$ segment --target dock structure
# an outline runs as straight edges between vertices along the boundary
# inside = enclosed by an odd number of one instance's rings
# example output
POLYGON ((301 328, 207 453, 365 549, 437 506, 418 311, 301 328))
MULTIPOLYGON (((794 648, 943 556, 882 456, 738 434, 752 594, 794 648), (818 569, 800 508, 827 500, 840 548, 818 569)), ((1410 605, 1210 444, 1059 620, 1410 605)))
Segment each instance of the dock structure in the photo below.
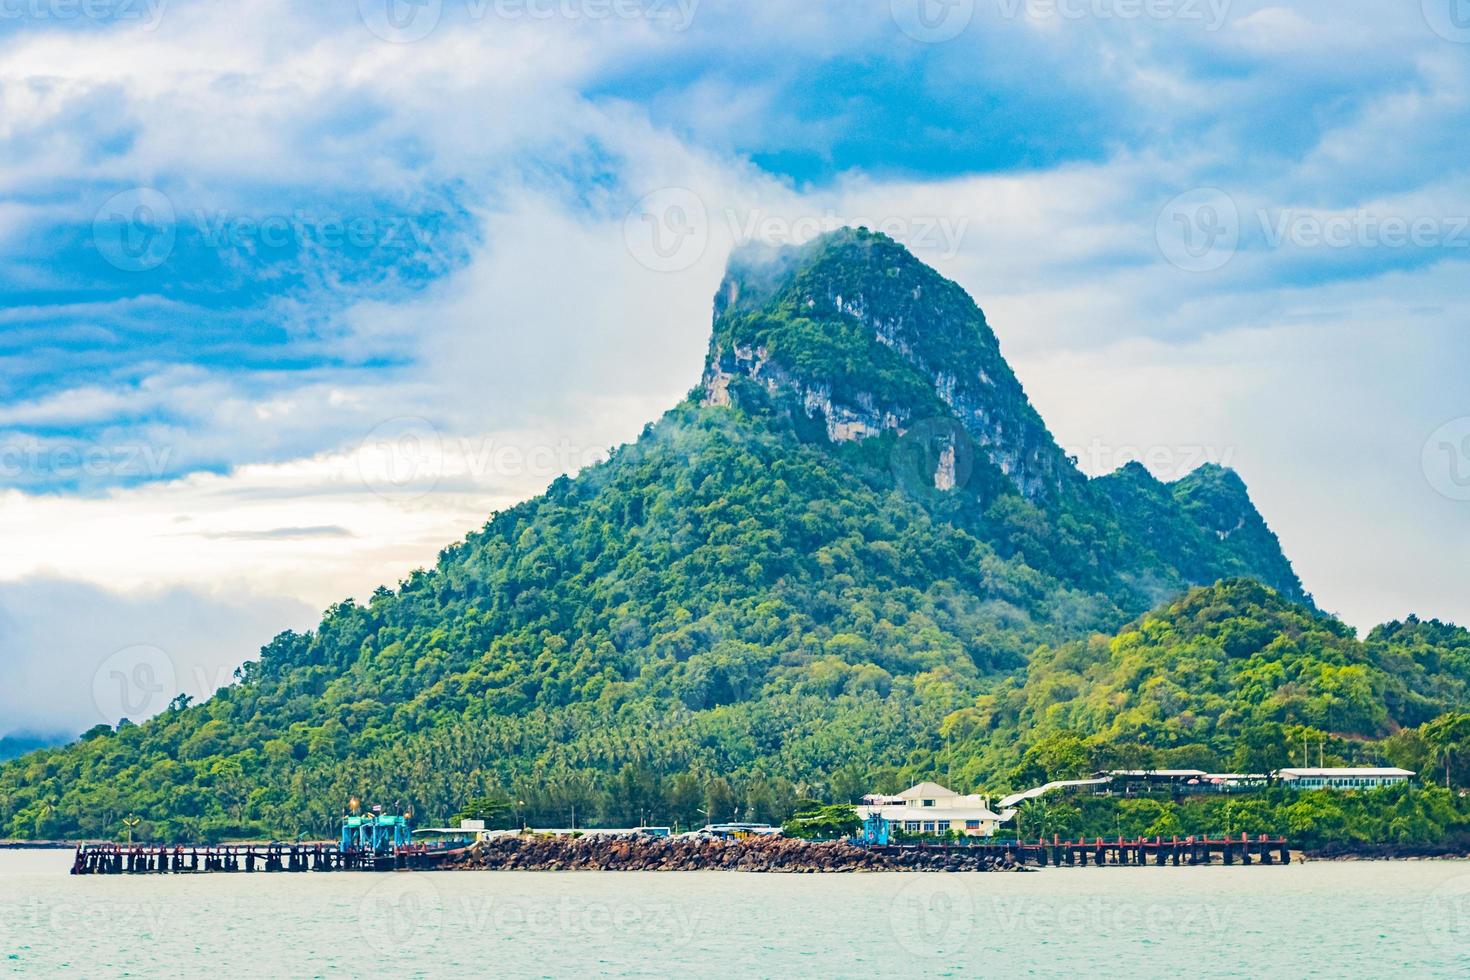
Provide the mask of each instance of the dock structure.
POLYGON ((1285 838, 1258 835, 1255 839, 1243 833, 1239 836, 1212 838, 1205 836, 1137 838, 1131 840, 1121 836, 1110 841, 1104 838, 1066 840, 1056 835, 1051 841, 962 843, 894 842, 872 848, 884 853, 900 853, 905 850, 951 850, 964 853, 979 852, 1017 865, 1041 867, 1114 866, 1197 866, 1214 864, 1269 865, 1290 863, 1290 848, 1285 838))
MULTIPOLYGON (((79 844, 71 873, 79 875, 237 873, 427 870, 443 866, 469 854, 468 846, 403 845, 384 852, 326 842, 292 843, 192 845, 128 844, 79 844)), ((1034 842, 971 840, 958 842, 894 841, 866 844, 872 852, 896 856, 899 864, 922 864, 937 855, 987 858, 1001 865, 1039 867, 1134 866, 1289 865, 1290 849, 1285 838, 1242 835, 1213 838, 1207 836, 1062 840, 1060 836, 1034 842)), ((959 859, 952 870, 968 866, 959 859)))
POLYGON ((351 848, 343 850, 335 842, 230 844, 207 845, 78 844, 71 873, 75 875, 311 872, 408 870, 432 867, 457 852, 438 848, 410 845, 399 848, 388 854, 376 854, 366 850, 351 848))

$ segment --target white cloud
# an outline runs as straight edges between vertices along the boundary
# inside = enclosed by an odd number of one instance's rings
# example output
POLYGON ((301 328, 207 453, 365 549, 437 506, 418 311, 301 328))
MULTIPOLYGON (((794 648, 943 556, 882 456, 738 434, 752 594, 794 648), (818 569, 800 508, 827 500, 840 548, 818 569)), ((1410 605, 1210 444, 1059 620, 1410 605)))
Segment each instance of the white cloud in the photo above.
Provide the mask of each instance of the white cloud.
POLYGON ((377 584, 393 584, 415 567, 432 565, 438 550, 482 525, 491 512, 539 492, 555 477, 598 461, 623 433, 590 416, 579 430, 528 429, 465 433, 442 429, 419 417, 386 418, 344 450, 281 463, 245 465, 226 475, 198 473, 177 480, 109 491, 101 496, 31 495, 9 490, 0 497, 0 537, 8 542, 0 563, 0 582, 48 575, 124 589, 156 589, 206 582, 301 598, 318 608, 351 594, 364 599, 377 584))

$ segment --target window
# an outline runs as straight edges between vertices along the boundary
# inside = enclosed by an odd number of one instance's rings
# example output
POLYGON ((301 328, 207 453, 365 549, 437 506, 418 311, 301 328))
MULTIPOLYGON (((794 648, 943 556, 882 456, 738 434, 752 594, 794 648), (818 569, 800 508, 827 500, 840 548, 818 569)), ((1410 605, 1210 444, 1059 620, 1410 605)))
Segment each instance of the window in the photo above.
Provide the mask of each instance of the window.
POLYGON ((916 832, 920 830, 920 823, 917 821, 907 821, 905 824, 905 831, 916 832))
POLYGON ((935 800, 931 799, 926 799, 921 801, 921 805, 925 807, 935 807, 935 800))
POLYGON ((976 830, 980 829, 981 823, 979 820, 965 820, 965 826, 967 830, 976 830))
POLYGON ((936 832, 936 823, 931 821, 923 823, 923 832, 930 833, 936 832))

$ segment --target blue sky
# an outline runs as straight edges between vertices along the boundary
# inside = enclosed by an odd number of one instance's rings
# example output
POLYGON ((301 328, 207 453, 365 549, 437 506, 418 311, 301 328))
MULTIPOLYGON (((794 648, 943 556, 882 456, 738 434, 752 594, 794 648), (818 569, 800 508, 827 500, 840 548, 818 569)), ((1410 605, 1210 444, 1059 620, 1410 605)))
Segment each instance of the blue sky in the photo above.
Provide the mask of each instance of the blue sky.
POLYGON ((85 683, 120 649, 159 649, 182 688, 199 694, 283 626, 308 627, 324 604, 399 578, 499 508, 628 439, 698 379, 713 292, 729 247, 747 236, 782 242, 846 220, 881 225, 972 292, 1054 432, 1096 473, 1139 457, 1165 478, 1208 458, 1238 468, 1318 601, 1360 627, 1412 612, 1470 622, 1463 557, 1470 540, 1470 304, 1464 296, 1470 225, 1470 1, 1348 0, 1330 5, 1228 0, 880 0, 870 4, 622 0, 340 0, 325 3, 105 0, 85 13, 58 0, 37 0, 0 15, 0 534, 0 655, 35 683, 0 699, 0 730, 85 727, 106 713, 85 683), (55 611, 82 597, 97 612, 82 626, 55 611), (656 229, 688 231, 672 255, 653 248, 656 229))

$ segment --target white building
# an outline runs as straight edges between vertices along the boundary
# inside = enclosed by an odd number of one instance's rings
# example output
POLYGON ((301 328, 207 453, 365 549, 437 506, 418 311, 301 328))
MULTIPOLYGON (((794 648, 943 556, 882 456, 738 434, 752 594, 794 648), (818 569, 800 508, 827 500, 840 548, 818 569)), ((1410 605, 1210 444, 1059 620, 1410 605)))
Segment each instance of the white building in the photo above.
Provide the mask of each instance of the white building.
POLYGON ((860 819, 875 815, 888 819, 895 829, 912 834, 943 834, 951 831, 970 836, 992 836, 1000 825, 1014 814, 1014 809, 997 813, 992 810, 988 799, 977 794, 962 795, 933 782, 922 782, 895 796, 876 794, 865 796, 862 804, 856 808, 860 819))
POLYGON ((1397 768, 1370 768, 1347 767, 1343 768, 1288 768, 1279 770, 1277 776, 1285 786, 1305 790, 1326 788, 1336 790, 1367 789, 1405 783, 1417 774, 1411 771, 1397 768))

